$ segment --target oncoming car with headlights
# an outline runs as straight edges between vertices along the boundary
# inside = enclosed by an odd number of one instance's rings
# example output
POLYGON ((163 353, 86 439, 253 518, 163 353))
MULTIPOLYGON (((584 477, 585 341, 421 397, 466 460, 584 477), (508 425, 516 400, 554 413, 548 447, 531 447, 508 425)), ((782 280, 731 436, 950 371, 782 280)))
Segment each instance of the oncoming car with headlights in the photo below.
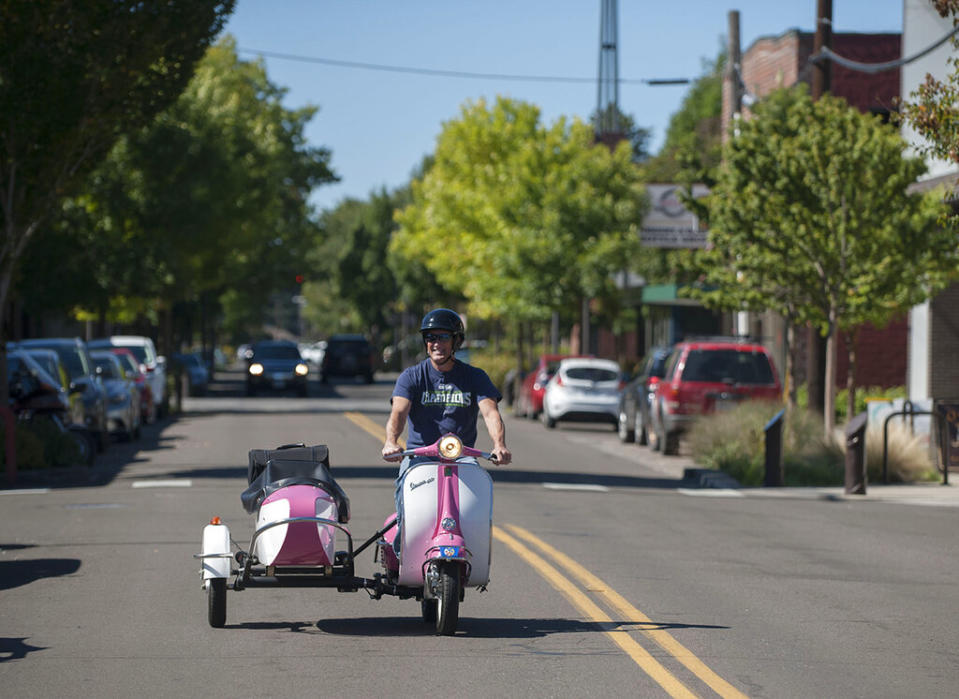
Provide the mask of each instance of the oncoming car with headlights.
POLYGON ((309 364, 302 358, 296 344, 288 341, 262 341, 254 344, 247 371, 246 381, 247 395, 253 395, 262 390, 279 391, 292 390, 301 396, 308 396, 309 364))

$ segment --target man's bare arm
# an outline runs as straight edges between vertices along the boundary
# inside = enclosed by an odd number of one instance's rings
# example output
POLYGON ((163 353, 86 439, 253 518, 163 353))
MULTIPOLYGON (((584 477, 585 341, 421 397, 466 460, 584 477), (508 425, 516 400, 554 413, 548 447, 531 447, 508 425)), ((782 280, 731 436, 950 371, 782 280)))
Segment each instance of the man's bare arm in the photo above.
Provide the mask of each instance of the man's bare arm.
POLYGON ((398 396, 393 396, 391 412, 385 427, 386 437, 382 452, 384 460, 393 461, 397 460, 395 456, 403 450, 399 443, 399 439, 405 426, 411 407, 410 399, 398 396))
POLYGON ((497 402, 489 397, 479 401, 479 407, 491 439, 494 443, 492 452, 500 465, 508 465, 511 460, 511 453, 505 443, 505 426, 499 411, 497 402))

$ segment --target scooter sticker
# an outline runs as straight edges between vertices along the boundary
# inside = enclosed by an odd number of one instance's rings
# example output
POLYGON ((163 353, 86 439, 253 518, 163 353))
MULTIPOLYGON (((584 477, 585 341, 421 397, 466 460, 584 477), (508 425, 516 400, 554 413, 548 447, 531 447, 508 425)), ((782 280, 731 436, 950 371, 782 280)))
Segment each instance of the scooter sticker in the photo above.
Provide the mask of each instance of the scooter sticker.
POLYGON ((440 556, 444 558, 456 558, 460 557, 461 547, 455 546, 441 546, 440 549, 440 556))

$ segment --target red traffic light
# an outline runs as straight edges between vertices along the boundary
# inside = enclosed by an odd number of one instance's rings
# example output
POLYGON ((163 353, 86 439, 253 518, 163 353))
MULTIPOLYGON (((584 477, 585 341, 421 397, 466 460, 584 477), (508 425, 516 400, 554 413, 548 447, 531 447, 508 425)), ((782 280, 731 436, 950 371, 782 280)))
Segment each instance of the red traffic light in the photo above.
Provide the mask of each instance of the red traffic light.
POLYGON ((304 281, 304 275, 298 273, 295 277, 295 282, 298 284, 302 284, 304 281))

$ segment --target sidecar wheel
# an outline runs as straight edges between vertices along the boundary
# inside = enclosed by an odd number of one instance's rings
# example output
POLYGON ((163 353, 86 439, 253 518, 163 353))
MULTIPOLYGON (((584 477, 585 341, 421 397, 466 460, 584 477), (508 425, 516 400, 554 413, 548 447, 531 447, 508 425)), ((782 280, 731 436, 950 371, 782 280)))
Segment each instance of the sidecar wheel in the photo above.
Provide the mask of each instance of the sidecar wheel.
POLYGON ((438 586, 438 596, 436 602, 437 611, 436 622, 436 631, 438 635, 451 635, 455 633, 458 621, 458 612, 460 597, 460 585, 459 568, 455 563, 445 562, 440 569, 440 578, 438 586))
POLYGON ((430 599, 425 598, 421 600, 421 609, 423 621, 426 623, 431 624, 435 623, 437 619, 437 602, 436 598, 430 599))
POLYGON ((208 595, 208 618, 210 626, 216 628, 221 628, 225 625, 226 619, 226 578, 213 578, 209 580, 208 595))

